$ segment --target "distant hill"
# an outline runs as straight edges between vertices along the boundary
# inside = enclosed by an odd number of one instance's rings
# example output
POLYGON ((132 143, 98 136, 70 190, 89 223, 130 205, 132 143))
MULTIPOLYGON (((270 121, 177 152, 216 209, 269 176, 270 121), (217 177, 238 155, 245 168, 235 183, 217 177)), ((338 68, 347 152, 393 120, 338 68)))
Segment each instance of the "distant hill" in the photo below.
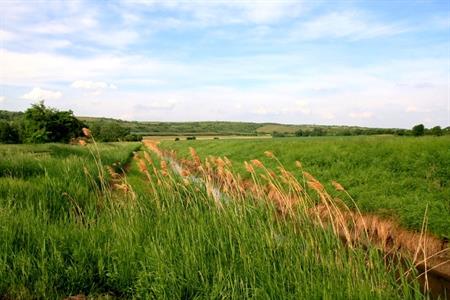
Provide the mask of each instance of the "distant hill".
POLYGON ((217 121, 195 122, 149 122, 127 121, 105 118, 82 117, 78 117, 79 119, 84 121, 88 124, 93 124, 97 122, 108 123, 117 123, 122 126, 130 129, 131 133, 146 135, 256 135, 258 130, 263 124, 243 122, 229 122, 217 121))
POLYGON ((97 122, 106 123, 116 123, 131 130, 131 133, 145 135, 206 135, 265 135, 269 134, 288 135, 286 136, 294 135, 300 130, 306 133, 310 133, 314 131, 315 135, 340 135, 373 134, 394 133, 395 129, 386 129, 372 128, 353 126, 337 126, 315 125, 296 125, 272 123, 233 122, 219 121, 189 122, 159 122, 137 121, 126 121, 108 118, 82 117, 77 117, 89 124, 93 124, 97 122))
MULTIPOLYGON (((186 136, 191 135, 242 135, 246 136, 251 135, 264 135, 271 134, 275 136, 314 135, 348 135, 371 134, 390 134, 395 133, 399 129, 386 129, 349 126, 302 125, 270 123, 237 122, 217 121, 189 122, 162 122, 140 121, 126 121, 112 118, 94 117, 78 116, 77 118, 83 121, 89 126, 96 125, 115 124, 121 127, 128 129, 131 134, 145 135, 164 136, 182 135, 186 136), (304 132, 299 135, 299 131, 304 132)), ((0 120, 12 121, 23 115, 23 112, 13 112, 0 110, 0 120)))

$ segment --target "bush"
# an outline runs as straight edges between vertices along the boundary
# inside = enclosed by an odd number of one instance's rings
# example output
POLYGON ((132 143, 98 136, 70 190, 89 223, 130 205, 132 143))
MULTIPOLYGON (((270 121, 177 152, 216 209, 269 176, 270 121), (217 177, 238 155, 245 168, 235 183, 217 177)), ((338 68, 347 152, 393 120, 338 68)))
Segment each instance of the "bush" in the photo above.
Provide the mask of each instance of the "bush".
POLYGON ((281 133, 281 132, 274 131, 272 134, 272 137, 286 137, 285 133, 281 133))
POLYGON ((5 143, 9 144, 14 143, 18 143, 20 142, 18 129, 10 122, 4 120, 0 120, 0 143, 5 143))
MULTIPOLYGON (((118 124, 119 123, 111 122, 100 121, 90 124, 89 128, 91 129, 92 134, 97 141, 104 142, 113 142, 123 140, 127 140, 127 138, 133 138, 129 128, 126 128, 118 124)), ((136 136, 138 135, 133 135, 136 136)))
POLYGON ((399 129, 395 130, 394 134, 400 136, 402 136, 407 135, 407 131, 404 129, 399 129))
POLYGON ((127 134, 123 139, 123 141, 142 141, 143 137, 142 135, 136 134, 127 134))
POLYGON ((175 141, 179 141, 180 139, 181 138, 177 137, 176 136, 175 141))
POLYGON ((196 140, 196 137, 194 136, 190 136, 185 139, 189 140, 196 140))

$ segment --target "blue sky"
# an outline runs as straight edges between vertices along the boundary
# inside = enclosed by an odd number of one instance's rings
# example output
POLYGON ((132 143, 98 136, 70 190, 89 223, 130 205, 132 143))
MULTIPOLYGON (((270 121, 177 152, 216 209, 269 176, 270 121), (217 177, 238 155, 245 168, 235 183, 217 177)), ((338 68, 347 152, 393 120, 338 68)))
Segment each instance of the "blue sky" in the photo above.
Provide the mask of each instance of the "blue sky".
POLYGON ((1 0, 0 5, 0 109, 23 110, 40 99, 59 109, 72 109, 77 115, 113 117, 130 120, 186 121, 213 120, 357 125, 383 127, 410 127, 415 124, 449 126, 450 52, 450 1, 445 1, 174 1, 17 1, 1 0))

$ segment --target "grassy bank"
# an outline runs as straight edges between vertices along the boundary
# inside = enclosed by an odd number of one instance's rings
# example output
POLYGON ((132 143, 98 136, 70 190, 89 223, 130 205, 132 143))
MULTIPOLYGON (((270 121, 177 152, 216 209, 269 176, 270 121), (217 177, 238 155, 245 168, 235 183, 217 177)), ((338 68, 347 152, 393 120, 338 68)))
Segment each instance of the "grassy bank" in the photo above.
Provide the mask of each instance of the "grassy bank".
POLYGON ((298 138, 263 140, 234 140, 163 142, 162 147, 178 150, 180 156, 188 156, 188 147, 194 147, 202 158, 208 155, 225 156, 235 162, 235 170, 248 177, 242 161, 258 158, 270 167, 275 167, 275 161, 265 158, 264 151, 268 150, 273 152, 288 170, 295 171, 295 160, 302 162, 304 168, 313 174, 331 190, 330 180, 336 180, 346 187, 362 210, 397 219, 405 228, 420 230, 425 210, 428 204, 429 230, 442 237, 450 237, 450 156, 450 138, 446 137, 437 138, 433 137, 412 138, 404 137, 378 136, 376 137, 358 137, 298 138))

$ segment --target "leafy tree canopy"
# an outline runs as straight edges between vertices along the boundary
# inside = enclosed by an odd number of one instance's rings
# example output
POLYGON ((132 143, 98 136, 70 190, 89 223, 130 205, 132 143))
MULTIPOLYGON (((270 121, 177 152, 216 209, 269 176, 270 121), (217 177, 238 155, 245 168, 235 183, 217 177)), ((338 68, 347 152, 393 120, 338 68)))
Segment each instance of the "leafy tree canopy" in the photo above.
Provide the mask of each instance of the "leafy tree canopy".
POLYGON ((34 143, 59 142, 68 142, 70 139, 82 136, 82 128, 87 126, 75 117, 72 111, 59 111, 53 108, 46 107, 42 101, 36 104, 33 104, 32 107, 26 110, 23 117, 22 128, 23 142, 34 143))

